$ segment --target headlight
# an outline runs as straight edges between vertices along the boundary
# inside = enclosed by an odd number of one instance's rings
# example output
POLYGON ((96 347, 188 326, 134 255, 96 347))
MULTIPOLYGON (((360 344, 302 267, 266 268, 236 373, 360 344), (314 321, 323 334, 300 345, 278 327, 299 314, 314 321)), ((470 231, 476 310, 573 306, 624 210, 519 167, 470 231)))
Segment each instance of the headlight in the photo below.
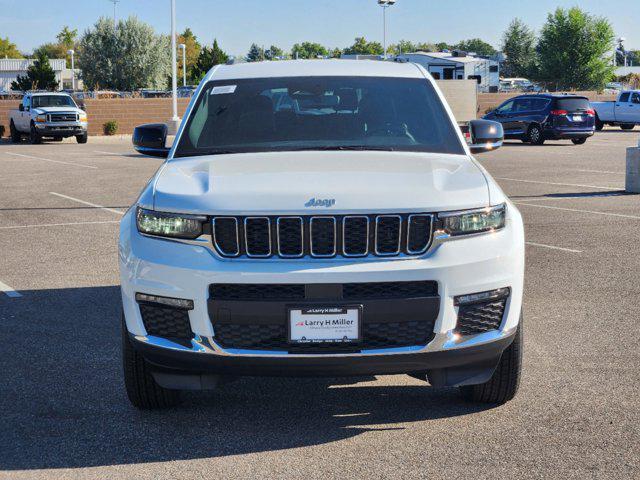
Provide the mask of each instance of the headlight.
POLYGON ((451 213, 443 213, 438 215, 441 224, 440 228, 450 235, 455 236, 471 234, 494 231, 503 228, 505 224, 505 203, 497 206, 484 209, 480 209, 451 213))
POLYGON ((88 118, 86 113, 80 113, 79 116, 79 121, 84 122, 86 122, 88 118))
POLYGON ((206 220, 206 217, 193 215, 166 213, 138 208, 136 216, 138 231, 145 234, 168 237, 191 239, 195 239, 203 233, 203 224, 206 220))
POLYGON ((39 123, 43 123, 47 121, 47 119, 46 114, 38 114, 35 119, 35 121, 39 123))

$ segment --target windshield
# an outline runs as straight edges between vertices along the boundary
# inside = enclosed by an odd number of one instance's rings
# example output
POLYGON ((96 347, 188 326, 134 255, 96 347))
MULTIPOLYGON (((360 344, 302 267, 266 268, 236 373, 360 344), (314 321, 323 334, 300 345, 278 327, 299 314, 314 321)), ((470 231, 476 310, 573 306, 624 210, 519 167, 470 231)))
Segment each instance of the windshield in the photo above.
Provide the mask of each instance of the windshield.
POLYGON ((211 82, 204 87, 192 111, 175 153, 176 157, 222 153, 260 152, 267 151, 353 149, 360 150, 388 150, 464 154, 462 143, 439 98, 429 82, 421 79, 361 77, 287 77, 283 78, 265 78, 211 82))
POLYGON ((76 107, 76 106, 71 97, 64 95, 40 95, 32 97, 32 108, 47 107, 76 107))

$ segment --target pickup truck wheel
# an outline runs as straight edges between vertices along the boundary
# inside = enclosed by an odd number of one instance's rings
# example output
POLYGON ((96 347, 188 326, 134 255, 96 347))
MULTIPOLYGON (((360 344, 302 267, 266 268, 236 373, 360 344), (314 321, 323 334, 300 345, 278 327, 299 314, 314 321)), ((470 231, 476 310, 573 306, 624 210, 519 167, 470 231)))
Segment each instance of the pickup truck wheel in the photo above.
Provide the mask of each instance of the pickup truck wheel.
POLYGON ((528 142, 534 145, 540 145, 544 144, 545 140, 541 128, 537 125, 533 125, 529 127, 527 133, 527 137, 528 142))
POLYGON ((583 138, 576 138, 572 139, 572 143, 576 145, 580 145, 584 144, 587 140, 587 138, 585 137, 583 138))
POLYGON ((597 131, 602 131, 604 127, 604 123, 600 120, 598 116, 596 114, 595 123, 595 127, 597 131))
POLYGON ((78 144, 86 144, 88 140, 88 135, 89 134, 85 133, 81 135, 77 135, 76 138, 78 144))
POLYGON ((169 408, 175 406, 179 403, 179 391, 166 389, 157 384, 149 370, 149 366, 142 356, 137 352, 131 344, 123 313, 122 318, 122 353, 124 376, 125 384, 127 395, 131 403, 138 409, 156 409, 169 408))
POLYGON ((20 143, 22 138, 20 132, 16 129, 14 124, 12 120, 10 123, 10 134, 12 143, 20 143))
POLYGON ((620 127, 623 130, 633 130, 635 126, 635 124, 621 124, 620 127))
POLYGON ((523 320, 521 314, 519 325, 514 339, 512 343, 503 353, 500 361, 493 375, 489 381, 483 384, 460 387, 463 397, 470 401, 482 403, 503 404, 514 398, 518 390, 521 376, 522 359, 523 349, 523 320))
POLYGON ((30 131, 29 139, 31 144, 38 144, 42 143, 42 138, 38 133, 34 125, 32 125, 30 131))

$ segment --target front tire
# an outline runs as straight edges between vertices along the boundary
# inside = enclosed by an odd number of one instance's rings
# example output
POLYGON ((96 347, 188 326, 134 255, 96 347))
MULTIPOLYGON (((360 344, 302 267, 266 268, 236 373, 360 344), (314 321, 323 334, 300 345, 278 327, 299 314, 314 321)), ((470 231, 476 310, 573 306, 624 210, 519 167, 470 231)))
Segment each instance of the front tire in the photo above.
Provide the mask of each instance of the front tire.
POLYGON ((539 125, 533 125, 528 128, 526 139, 528 140, 528 142, 534 145, 543 145, 545 141, 542 130, 539 125))
POLYGON ((30 131, 29 138, 31 144, 41 144, 42 142, 42 138, 37 131, 34 125, 31 125, 30 131))
POLYGON ((587 139, 586 137, 582 138, 575 138, 571 140, 573 144, 577 145, 581 145, 585 143, 586 143, 587 139))
POLYGON ((481 403, 503 404, 514 398, 518 390, 520 382, 523 354, 523 321, 521 316, 515 337, 512 343, 503 353, 499 363, 494 373, 489 381, 485 383, 477 385, 464 386, 460 387, 461 393, 464 398, 470 401, 481 403))
POLYGON ((623 130, 632 130, 635 128, 635 124, 621 124, 620 127, 623 130))
POLYGON ((174 407, 179 403, 179 391, 166 389, 157 384, 150 371, 147 363, 141 355, 136 351, 131 343, 123 314, 122 319, 122 355, 125 385, 127 394, 130 401, 136 408, 144 410, 151 409, 160 409, 174 407))
POLYGON ((10 123, 10 132, 11 142, 14 143, 20 143, 22 138, 20 133, 16 128, 12 120, 10 123))
POLYGON ((85 133, 81 135, 77 135, 76 138, 78 144, 86 144, 88 140, 88 135, 89 134, 85 133))

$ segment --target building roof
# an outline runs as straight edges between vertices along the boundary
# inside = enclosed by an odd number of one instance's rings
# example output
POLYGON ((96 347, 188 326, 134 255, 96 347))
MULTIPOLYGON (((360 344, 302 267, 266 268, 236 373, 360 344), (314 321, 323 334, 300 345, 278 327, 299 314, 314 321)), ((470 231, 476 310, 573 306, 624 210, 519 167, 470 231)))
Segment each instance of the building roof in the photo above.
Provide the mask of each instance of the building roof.
POLYGON ((458 63, 472 63, 480 61, 487 61, 487 59, 481 57, 466 55, 468 56, 455 56, 450 52, 424 52, 420 51, 410 53, 402 54, 401 57, 418 56, 423 56, 430 57, 436 59, 440 59, 458 63))
POLYGON ((207 75, 207 80, 217 80, 274 77, 329 76, 362 76, 385 77, 424 78, 422 71, 414 65, 407 63, 400 63, 376 60, 326 59, 328 60, 307 60, 273 61, 243 63, 230 65, 219 65, 213 68, 207 75))
MULTIPOLYGON (((35 59, 0 59, 0 71, 20 72, 25 71, 34 63, 35 59)), ((66 59, 50 59, 49 61, 51 66, 54 71, 63 71, 66 67, 66 59)))

